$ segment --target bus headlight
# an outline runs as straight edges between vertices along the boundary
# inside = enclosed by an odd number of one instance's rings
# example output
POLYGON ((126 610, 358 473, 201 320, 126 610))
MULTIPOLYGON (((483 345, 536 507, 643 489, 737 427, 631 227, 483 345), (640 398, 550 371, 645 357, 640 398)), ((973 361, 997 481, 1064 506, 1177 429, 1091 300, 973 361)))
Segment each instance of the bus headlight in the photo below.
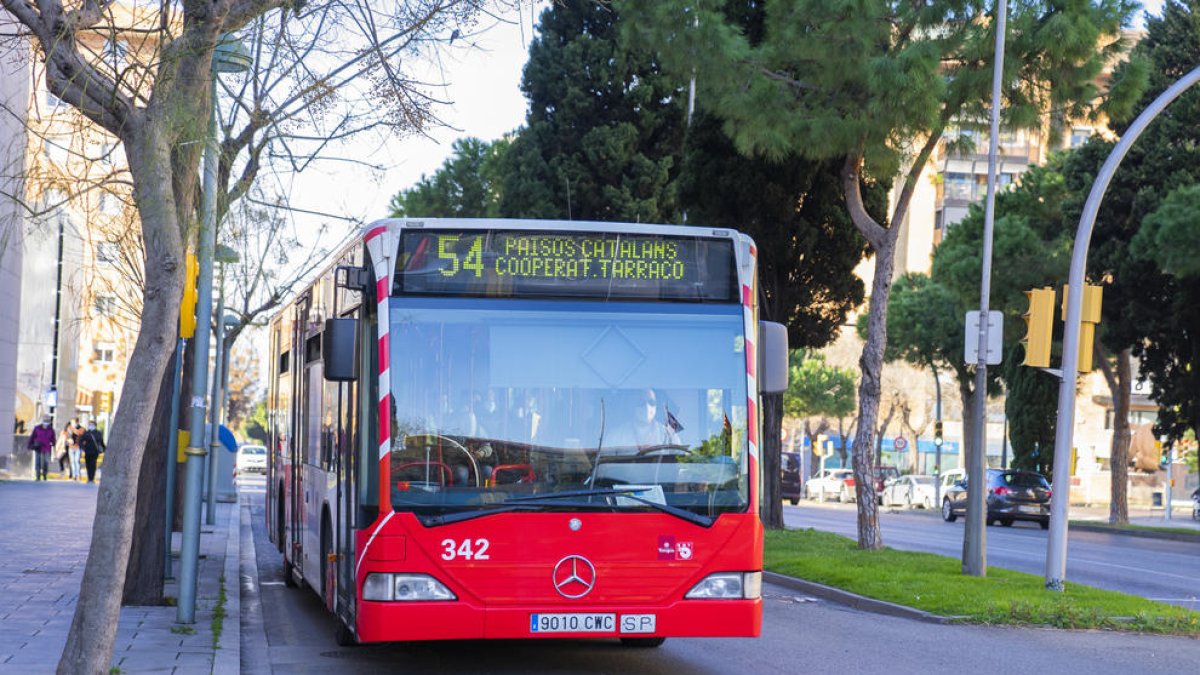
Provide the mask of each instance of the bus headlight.
POLYGON ((364 581, 363 588, 363 600, 380 601, 450 601, 458 599, 445 585, 429 575, 420 574, 369 573, 364 581))
POLYGON ((684 597, 688 599, 756 599, 761 597, 761 591, 762 577, 761 572, 727 572, 710 574, 698 583, 684 597))

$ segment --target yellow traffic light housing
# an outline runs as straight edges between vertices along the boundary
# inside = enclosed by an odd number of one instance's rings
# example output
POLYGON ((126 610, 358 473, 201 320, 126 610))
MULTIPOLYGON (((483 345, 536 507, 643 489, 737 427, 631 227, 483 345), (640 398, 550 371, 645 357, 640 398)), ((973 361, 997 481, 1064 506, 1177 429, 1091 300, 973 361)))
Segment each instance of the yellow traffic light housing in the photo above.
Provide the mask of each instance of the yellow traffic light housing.
MULTIPOLYGON (((1095 285, 1085 285, 1084 290, 1079 337, 1078 368, 1079 374, 1092 372, 1095 325, 1101 321, 1102 287, 1095 285)), ((1068 287, 1064 293, 1061 315, 1063 320, 1066 321, 1067 305, 1070 291, 1068 287)))
POLYGON ((193 338, 196 326, 196 312, 198 277, 199 271, 197 257, 189 251, 186 255, 185 266, 185 278, 184 291, 181 303, 180 314, 180 338, 193 338))
POLYGON ((1047 368, 1050 364, 1050 356, 1053 333, 1054 315, 1053 311, 1055 292, 1053 288, 1047 287, 1024 292, 1029 302, 1028 310, 1022 315, 1026 325, 1026 335, 1021 341, 1025 348, 1025 354, 1023 365, 1041 368, 1047 368))

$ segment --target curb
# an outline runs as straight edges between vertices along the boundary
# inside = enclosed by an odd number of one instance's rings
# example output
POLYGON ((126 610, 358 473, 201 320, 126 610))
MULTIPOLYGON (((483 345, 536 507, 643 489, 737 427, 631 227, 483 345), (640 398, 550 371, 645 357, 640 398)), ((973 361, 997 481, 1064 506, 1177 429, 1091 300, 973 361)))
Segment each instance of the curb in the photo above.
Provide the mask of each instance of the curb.
POLYGON ((240 524, 241 506, 235 503, 228 511, 228 521, 226 526, 227 540, 223 569, 225 596, 225 614, 222 624, 222 633, 220 643, 214 653, 212 673, 216 674, 235 673, 240 672, 240 646, 241 642, 240 631, 241 612, 240 603, 240 524))
POLYGON ((953 618, 934 614, 902 605, 863 596, 814 582, 764 570, 763 575, 764 581, 860 610, 884 615, 910 619, 927 623, 945 625, 953 622, 953 618))
POLYGON ((1195 534, 1191 534, 1172 532, 1161 532, 1149 530, 1126 529, 1103 525, 1092 525, 1073 522, 1068 525, 1068 531, 1094 532, 1141 538, 1167 540, 1200 543, 1200 530, 1195 534))

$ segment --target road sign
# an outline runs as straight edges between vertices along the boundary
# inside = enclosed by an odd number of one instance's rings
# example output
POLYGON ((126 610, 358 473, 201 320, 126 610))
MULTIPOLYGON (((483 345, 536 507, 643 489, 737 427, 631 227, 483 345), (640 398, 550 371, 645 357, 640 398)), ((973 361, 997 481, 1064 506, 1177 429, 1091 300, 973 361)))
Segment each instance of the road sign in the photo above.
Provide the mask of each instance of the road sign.
POLYGON ((908 443, 906 439, 902 436, 898 436, 894 441, 894 448, 897 450, 903 450, 907 447, 908 443))
MULTIPOLYGON (((988 338, 986 360, 987 365, 997 365, 1001 363, 1003 328, 1003 316, 1001 311, 988 311, 988 338)), ((980 326, 979 321, 979 310, 967 311, 965 323, 964 340, 965 364, 973 365, 978 363, 978 347, 980 326)))

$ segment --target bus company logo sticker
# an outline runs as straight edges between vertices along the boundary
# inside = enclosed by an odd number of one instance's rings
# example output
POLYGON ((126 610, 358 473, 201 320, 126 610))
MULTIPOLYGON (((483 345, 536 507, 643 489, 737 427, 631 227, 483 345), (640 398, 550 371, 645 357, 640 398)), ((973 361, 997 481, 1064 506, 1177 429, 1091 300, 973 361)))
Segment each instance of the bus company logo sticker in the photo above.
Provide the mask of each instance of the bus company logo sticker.
POLYGON ((659 561, 684 561, 691 560, 693 556, 693 542, 689 541, 685 542, 677 542, 674 536, 666 535, 660 535, 658 539, 657 554, 659 561))
POLYGON ((592 590, 596 582, 596 572, 592 563, 584 557, 577 555, 570 555, 563 558, 555 565, 552 576, 552 580, 554 587, 559 594, 569 599, 576 599, 584 597, 592 590))

